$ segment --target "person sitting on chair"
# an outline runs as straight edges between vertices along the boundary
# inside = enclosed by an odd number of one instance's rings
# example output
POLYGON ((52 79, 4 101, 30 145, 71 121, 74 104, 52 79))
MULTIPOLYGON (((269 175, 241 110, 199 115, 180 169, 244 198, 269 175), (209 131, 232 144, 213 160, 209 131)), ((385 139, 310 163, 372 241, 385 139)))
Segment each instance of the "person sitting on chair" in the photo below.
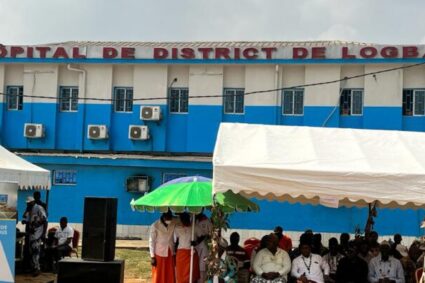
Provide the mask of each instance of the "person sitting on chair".
POLYGON ((62 217, 60 220, 60 227, 55 231, 53 245, 49 248, 50 254, 54 261, 56 262, 68 255, 69 255, 72 249, 72 241, 74 233, 74 230, 68 225, 68 221, 66 217, 62 217))
POLYGON ((291 269, 291 263, 290 258, 287 252, 279 248, 278 247, 279 239, 274 233, 269 235, 267 239, 266 247, 258 252, 255 257, 253 264, 253 268, 255 272, 256 276, 250 281, 253 283, 287 283, 287 275, 291 269))

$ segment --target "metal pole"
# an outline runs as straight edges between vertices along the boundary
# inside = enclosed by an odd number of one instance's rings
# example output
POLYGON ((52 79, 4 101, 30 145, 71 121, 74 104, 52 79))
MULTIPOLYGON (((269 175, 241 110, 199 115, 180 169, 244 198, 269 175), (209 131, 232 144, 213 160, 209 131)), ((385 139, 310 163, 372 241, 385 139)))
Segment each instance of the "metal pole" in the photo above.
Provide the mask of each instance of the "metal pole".
POLYGON ((190 278, 189 283, 192 283, 193 277, 193 269, 194 251, 194 245, 193 247, 192 243, 194 240, 195 222, 195 214, 192 214, 192 225, 191 242, 191 250, 190 267, 190 278))

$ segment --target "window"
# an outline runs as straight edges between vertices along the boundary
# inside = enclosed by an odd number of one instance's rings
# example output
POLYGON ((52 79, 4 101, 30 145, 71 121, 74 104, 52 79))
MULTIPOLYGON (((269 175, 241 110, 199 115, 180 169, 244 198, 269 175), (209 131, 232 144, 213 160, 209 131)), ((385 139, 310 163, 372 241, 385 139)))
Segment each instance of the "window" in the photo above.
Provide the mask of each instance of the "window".
POLYGON ((188 92, 189 92, 187 88, 171 88, 170 90, 169 107, 171 113, 187 113, 188 111, 188 101, 189 97, 188 96, 188 92))
POLYGON ((59 107, 61 112, 69 112, 78 111, 78 87, 60 87, 59 100, 59 107))
POLYGON ((363 90, 359 89, 343 89, 341 94, 340 101, 340 113, 341 115, 350 116, 355 116, 362 115, 363 113, 363 90))
POLYGON ((225 89, 224 92, 223 102, 224 106, 224 113, 229 114, 239 114, 244 113, 244 89, 225 89))
POLYGON ((7 89, 7 109, 10 110, 22 110, 23 108, 23 86, 8 86, 7 89))
POLYGON ((53 184, 56 185, 76 185, 77 181, 76 179, 77 177, 77 171, 73 170, 54 170, 53 173, 53 184))
POLYGON ((282 114, 285 115, 303 115, 304 102, 303 98, 304 94, 304 90, 302 89, 289 89, 287 90, 283 90, 282 95, 282 114))
POLYGON ((113 98, 114 110, 116 112, 132 112, 133 104, 133 88, 131 87, 115 87, 114 90, 114 100, 113 98))
POLYGON ((163 176, 163 183, 165 183, 178 178, 185 177, 188 175, 181 173, 164 173, 163 176))
POLYGON ((425 90, 421 89, 404 89, 403 92, 403 115, 406 116, 424 116, 425 114, 425 90))

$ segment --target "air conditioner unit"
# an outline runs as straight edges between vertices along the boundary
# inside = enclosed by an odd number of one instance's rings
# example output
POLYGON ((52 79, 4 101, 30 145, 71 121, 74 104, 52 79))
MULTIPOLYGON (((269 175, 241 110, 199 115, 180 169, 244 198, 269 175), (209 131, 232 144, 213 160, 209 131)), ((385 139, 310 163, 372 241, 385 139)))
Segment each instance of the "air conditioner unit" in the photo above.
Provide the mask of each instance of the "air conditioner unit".
POLYGON ((127 192, 140 193, 144 193, 150 191, 149 176, 132 176, 127 179, 126 184, 126 188, 127 192))
POLYGON ((134 125, 130 125, 129 127, 128 138, 132 140, 148 140, 150 136, 149 135, 149 128, 146 126, 134 125))
POLYGON ((106 125, 88 125, 88 129, 87 136, 88 139, 95 139, 93 140, 102 139, 107 139, 108 137, 108 131, 106 125))
POLYGON ((41 124, 25 123, 24 126, 24 137, 31 138, 40 138, 44 137, 44 126, 41 124))
POLYGON ((140 118, 141 120, 154 121, 159 121, 161 118, 161 108, 158 106, 142 106, 140 112, 140 118))

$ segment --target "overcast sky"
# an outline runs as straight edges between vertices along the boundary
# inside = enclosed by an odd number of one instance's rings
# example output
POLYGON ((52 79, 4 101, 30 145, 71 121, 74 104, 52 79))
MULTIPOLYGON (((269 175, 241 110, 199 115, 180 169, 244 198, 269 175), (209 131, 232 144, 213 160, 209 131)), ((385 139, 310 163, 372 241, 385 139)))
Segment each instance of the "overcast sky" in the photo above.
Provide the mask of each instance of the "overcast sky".
POLYGON ((59 42, 72 40, 107 41, 233 41, 241 40, 266 41, 342 40, 375 43, 406 44, 425 43, 425 22, 423 14, 425 6, 425 0, 255 0, 98 0, 0 0, 0 44, 30 44, 59 42))

